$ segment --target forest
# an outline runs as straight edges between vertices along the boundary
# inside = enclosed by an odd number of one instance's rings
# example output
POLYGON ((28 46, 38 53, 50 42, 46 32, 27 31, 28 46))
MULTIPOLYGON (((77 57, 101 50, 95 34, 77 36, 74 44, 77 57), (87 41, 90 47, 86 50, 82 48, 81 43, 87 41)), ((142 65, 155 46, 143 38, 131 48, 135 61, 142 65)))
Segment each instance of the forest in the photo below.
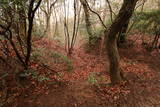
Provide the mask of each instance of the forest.
POLYGON ((160 0, 0 0, 0 107, 159 107, 160 105, 160 0))

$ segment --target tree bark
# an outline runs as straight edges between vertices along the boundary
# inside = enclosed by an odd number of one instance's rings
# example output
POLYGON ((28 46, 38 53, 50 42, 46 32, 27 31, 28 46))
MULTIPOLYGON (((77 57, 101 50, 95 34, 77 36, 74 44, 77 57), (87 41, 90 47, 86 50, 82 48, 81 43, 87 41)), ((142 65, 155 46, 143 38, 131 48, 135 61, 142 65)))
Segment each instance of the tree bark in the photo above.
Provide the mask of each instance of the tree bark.
POLYGON ((90 11, 85 0, 80 0, 81 4, 82 4, 85 16, 85 18, 86 28, 89 35, 89 44, 91 44, 92 39, 94 36, 93 30, 90 19, 90 15, 89 11, 90 11))
POLYGON ((29 25, 28 26, 27 41, 27 49, 25 62, 28 70, 28 66, 31 54, 32 46, 32 34, 33 22, 35 14, 40 5, 42 1, 43 0, 39 0, 35 8, 34 7, 35 0, 31 0, 30 3, 28 13, 28 19, 29 25))
POLYGON ((120 44, 127 42, 126 41, 126 34, 128 27, 129 23, 129 19, 128 22, 127 20, 125 24, 124 22, 124 24, 120 30, 118 34, 118 47, 119 45, 120 44))
POLYGON ((50 36, 51 35, 50 26, 50 17, 52 17, 48 14, 45 15, 46 19, 46 22, 45 35, 50 36))
POLYGON ((117 16, 112 24, 109 29, 105 31, 106 37, 107 37, 106 48, 108 53, 109 65, 110 63, 109 68, 111 82, 113 85, 116 84, 120 83, 122 80, 122 78, 120 68, 119 62, 120 58, 119 59, 119 54, 117 46, 117 36, 119 35, 117 35, 120 30, 124 25, 131 17, 133 12, 136 5, 137 0, 124 0, 123 4, 119 12, 118 16, 117 16))
POLYGON ((158 0, 157 0, 158 10, 160 10, 160 1, 158 0))

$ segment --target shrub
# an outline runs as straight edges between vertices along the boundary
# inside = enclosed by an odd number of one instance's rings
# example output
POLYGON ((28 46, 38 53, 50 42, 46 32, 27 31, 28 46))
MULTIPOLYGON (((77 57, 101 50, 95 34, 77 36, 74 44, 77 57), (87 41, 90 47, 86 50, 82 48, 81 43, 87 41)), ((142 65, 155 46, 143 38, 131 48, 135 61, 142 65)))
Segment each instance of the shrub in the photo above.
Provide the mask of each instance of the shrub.
POLYGON ((34 48, 36 49, 33 48, 34 51, 31 53, 31 60, 37 61, 41 61, 41 57, 45 55, 43 55, 45 48, 41 47, 39 48, 34 48))
POLYGON ((51 80, 49 78, 43 75, 40 75, 35 71, 31 69, 27 69, 29 70, 26 70, 18 75, 21 77, 29 77, 30 76, 34 79, 40 82, 51 80))
POLYGON ((92 84, 97 84, 98 81, 95 79, 95 77, 94 73, 90 73, 88 77, 88 82, 92 84))
POLYGON ((157 33, 160 34, 160 10, 152 10, 154 11, 146 12, 136 12, 132 19, 132 21, 136 21, 136 23, 133 27, 133 30, 137 30, 143 33, 146 33, 154 35, 157 33))
POLYGON ((44 32, 45 26, 44 25, 40 25, 42 26, 35 24, 37 23, 34 23, 33 32, 34 37, 39 38, 43 37, 44 36, 44 32))
POLYGON ((53 52, 52 51, 51 56, 54 60, 54 63, 60 64, 63 63, 67 66, 67 70, 66 68, 67 71, 72 71, 73 68, 72 63, 72 62, 68 57, 61 54, 57 52, 53 52))

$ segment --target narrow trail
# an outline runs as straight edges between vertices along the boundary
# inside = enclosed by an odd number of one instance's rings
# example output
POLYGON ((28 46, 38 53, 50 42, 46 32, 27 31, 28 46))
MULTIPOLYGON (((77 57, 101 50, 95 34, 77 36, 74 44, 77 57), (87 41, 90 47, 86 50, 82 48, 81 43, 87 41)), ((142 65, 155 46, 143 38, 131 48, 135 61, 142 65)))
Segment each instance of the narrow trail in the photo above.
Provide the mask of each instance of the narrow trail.
MULTIPOLYGON (((24 107, 82 107, 121 107, 119 106, 126 107, 158 107, 160 104, 160 66, 159 68, 160 61, 157 57, 157 53, 152 55, 148 53, 142 48, 137 45, 135 47, 127 49, 120 49, 121 63, 122 68, 125 72, 129 82, 117 86, 111 87, 106 85, 102 86, 99 84, 106 84, 110 82, 107 70, 108 66, 107 58, 105 52, 102 56, 92 53, 88 53, 82 48, 76 48, 73 53, 73 55, 71 59, 73 64, 73 71, 69 73, 65 73, 64 77, 62 78, 68 82, 56 87, 51 85, 49 86, 47 94, 42 94, 34 98, 28 98, 19 104, 19 107, 23 106, 24 107)), ((52 47, 51 42, 48 49, 53 50, 57 49, 61 49, 59 48, 52 47)))

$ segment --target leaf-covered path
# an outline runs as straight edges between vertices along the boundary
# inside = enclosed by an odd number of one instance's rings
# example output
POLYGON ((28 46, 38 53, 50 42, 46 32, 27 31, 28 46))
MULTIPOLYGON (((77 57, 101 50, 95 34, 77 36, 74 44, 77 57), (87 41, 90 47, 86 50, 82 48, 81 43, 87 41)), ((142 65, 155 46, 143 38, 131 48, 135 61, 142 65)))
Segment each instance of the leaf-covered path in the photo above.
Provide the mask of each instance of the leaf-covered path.
POLYGON ((99 48, 91 50, 92 51, 88 52, 82 47, 78 47, 74 50, 73 55, 69 58, 65 57, 65 52, 63 48, 57 43, 47 39, 43 39, 35 44, 36 49, 40 49, 43 50, 43 54, 39 60, 41 62, 32 62, 33 69, 36 69, 38 73, 50 78, 49 82, 44 83, 40 83, 33 80, 32 83, 28 83, 28 88, 24 89, 16 87, 12 87, 11 92, 16 92, 6 100, 9 102, 4 105, 4 107, 8 107, 13 106, 22 107, 122 107, 158 107, 160 104, 160 66, 159 68, 160 60, 159 52, 155 51, 151 53, 147 52, 141 45, 137 43, 133 46, 125 49, 121 48, 120 50, 121 62, 121 66, 123 70, 128 81, 116 86, 109 86, 108 83, 110 83, 109 75, 108 70, 108 64, 107 57, 105 52, 101 55, 99 55, 99 48), (64 61, 57 62, 57 58, 64 61), (39 64, 42 62, 48 65, 47 66, 43 64, 41 65, 39 64), (56 83, 55 79, 58 80, 56 83))
MULTIPOLYGON (((157 52, 150 53, 145 51, 145 49, 140 45, 138 44, 133 47, 126 49, 120 49, 121 61, 122 70, 123 69, 128 80, 128 82, 125 82, 117 86, 110 87, 110 86, 106 84, 110 82, 107 70, 108 67, 107 60, 105 53, 101 56, 97 55, 96 50, 96 52, 88 53, 82 48, 77 48, 74 52, 71 58, 73 65, 73 70, 70 72, 64 72, 63 77, 64 83, 56 84, 49 85, 47 91, 44 93, 39 95, 34 98, 27 97, 26 99, 22 99, 20 103, 19 102, 19 107, 23 106, 30 107, 37 107, 35 106, 42 107, 158 107, 160 104, 160 69, 159 65, 160 63, 159 56, 157 52)), ((47 44, 50 48, 47 49, 53 50, 52 43, 49 45, 47 44)))

